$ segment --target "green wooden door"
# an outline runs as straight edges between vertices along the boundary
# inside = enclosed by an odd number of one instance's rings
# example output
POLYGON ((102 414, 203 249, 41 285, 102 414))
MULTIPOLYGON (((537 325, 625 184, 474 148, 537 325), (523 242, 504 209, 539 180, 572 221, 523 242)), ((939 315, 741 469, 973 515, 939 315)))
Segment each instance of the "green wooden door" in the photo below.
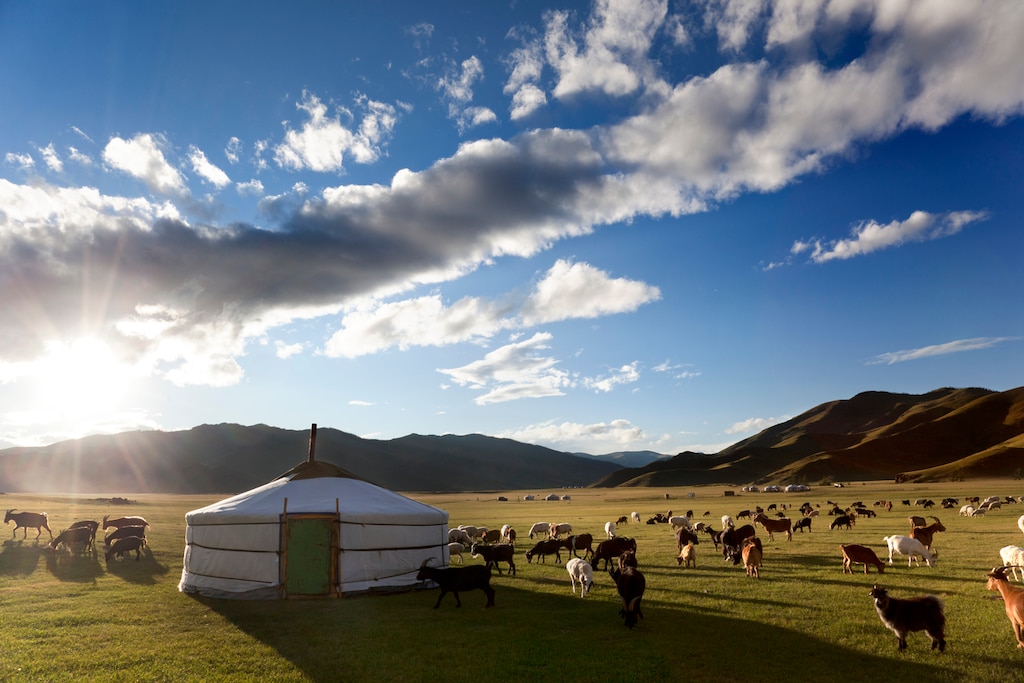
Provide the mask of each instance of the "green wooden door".
POLYGON ((286 556, 287 568, 287 581, 286 586, 288 595, 328 595, 331 591, 333 552, 332 540, 334 520, 330 518, 288 518, 288 539, 286 556))

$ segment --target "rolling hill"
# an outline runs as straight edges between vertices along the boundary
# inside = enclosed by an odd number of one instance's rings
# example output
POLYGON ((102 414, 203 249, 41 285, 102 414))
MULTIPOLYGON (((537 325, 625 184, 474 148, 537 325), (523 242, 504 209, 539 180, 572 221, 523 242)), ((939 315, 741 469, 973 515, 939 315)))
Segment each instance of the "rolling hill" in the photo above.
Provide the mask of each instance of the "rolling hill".
MULTIPOLYGON (((178 432, 138 431, 93 436, 34 448, 11 448, 0 451, 0 490, 34 492, 126 493, 233 493, 266 483, 308 457, 309 433, 260 425, 218 424, 201 426, 178 432)), ((387 441, 367 440, 338 430, 321 428, 317 430, 316 459, 336 464, 363 478, 396 491, 459 491, 574 487, 585 485, 621 467, 617 464, 592 457, 580 457, 534 445, 480 435, 408 436, 387 441)))
POLYGON ((1024 387, 999 393, 977 388, 958 389, 946 388, 919 395, 867 391, 849 399, 824 403, 786 422, 775 425, 714 455, 687 452, 640 468, 627 468, 613 472, 592 486, 673 486, 712 483, 747 484, 818 483, 836 481, 894 479, 901 481, 930 481, 993 477, 1024 477, 1024 387))

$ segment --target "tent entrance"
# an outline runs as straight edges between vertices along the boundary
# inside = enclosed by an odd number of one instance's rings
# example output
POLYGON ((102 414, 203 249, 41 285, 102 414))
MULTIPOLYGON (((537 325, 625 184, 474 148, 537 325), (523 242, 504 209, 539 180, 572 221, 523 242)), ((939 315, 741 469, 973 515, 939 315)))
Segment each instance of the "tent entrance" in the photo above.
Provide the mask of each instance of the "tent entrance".
POLYGON ((282 526, 283 537, 282 542, 281 582, 287 597, 338 597, 339 547, 338 517, 334 515, 312 514, 302 514, 290 515, 285 513, 282 526))

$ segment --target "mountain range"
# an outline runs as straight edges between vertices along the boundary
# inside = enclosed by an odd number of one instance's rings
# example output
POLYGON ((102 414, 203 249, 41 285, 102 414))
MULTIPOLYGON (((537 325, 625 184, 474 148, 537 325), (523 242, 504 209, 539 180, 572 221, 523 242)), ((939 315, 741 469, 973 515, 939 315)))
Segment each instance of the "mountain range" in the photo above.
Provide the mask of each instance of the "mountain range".
MULTIPOLYGON (((684 452, 671 457, 648 451, 615 453, 598 456, 565 452, 484 435, 406 436, 390 440, 365 439, 336 429, 317 429, 314 458, 337 464, 358 476, 391 489, 403 491, 489 491, 580 487, 655 486, 659 487, 707 484, 821 483, 864 480, 931 481, 989 477, 1024 478, 1024 387, 1001 392, 975 388, 946 388, 919 395, 868 391, 850 398, 825 403, 714 454, 684 452)), ((258 425, 216 424, 179 431, 135 431, 86 437, 41 447, 19 447, 0 450, 0 491, 104 493, 235 493, 266 483, 308 457, 311 432, 258 425)))

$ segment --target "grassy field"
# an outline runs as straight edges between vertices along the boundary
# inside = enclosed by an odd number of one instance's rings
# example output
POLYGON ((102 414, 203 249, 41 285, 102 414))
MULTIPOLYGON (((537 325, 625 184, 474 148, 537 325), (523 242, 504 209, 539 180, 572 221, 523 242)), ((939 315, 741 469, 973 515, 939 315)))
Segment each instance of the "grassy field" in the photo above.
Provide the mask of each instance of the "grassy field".
POLYGON ((6 536, 0 555, 0 681, 105 681, 188 680, 361 681, 545 681, 579 677, 595 681, 714 680, 879 680, 968 681, 1024 680, 1024 652, 1018 651, 998 596, 985 590, 985 573, 998 563, 1001 546, 1024 543, 1016 522, 1024 505, 1006 506, 982 518, 960 518, 955 510, 934 510, 949 530, 937 535, 938 566, 907 569, 905 557, 881 575, 842 574, 838 543, 863 543, 885 558, 882 536, 908 532, 907 515, 925 512, 898 504, 903 499, 1024 494, 1023 482, 994 481, 938 484, 855 483, 843 489, 815 488, 807 494, 725 494, 722 486, 664 489, 571 490, 572 501, 521 501, 524 492, 503 492, 511 500, 499 503, 495 492, 411 496, 449 511, 452 525, 514 526, 521 532, 516 577, 495 576, 496 608, 486 611, 480 591, 464 595, 461 610, 450 596, 434 611, 435 591, 317 601, 240 602, 202 599, 179 594, 185 512, 220 497, 138 496, 133 504, 120 507, 90 496, 0 495, 5 509, 48 511, 55 532, 76 520, 140 513, 151 522, 150 547, 140 562, 54 556, 44 550, 45 541, 6 536), (772 503, 848 504, 893 498, 897 506, 848 530, 829 531, 827 514, 814 521, 812 532, 770 542, 758 526, 766 547, 761 580, 746 578, 742 568, 724 563, 708 540, 697 547, 697 568, 677 567, 674 539, 667 525, 629 524, 618 532, 637 538, 639 563, 647 578, 643 621, 633 632, 623 628, 616 593, 606 573, 596 572, 596 589, 586 600, 572 595, 565 569, 553 563, 526 564, 527 530, 536 521, 566 522, 599 538, 605 522, 637 510, 645 520, 656 512, 706 512, 717 529, 721 515, 772 503), (881 625, 867 592, 876 581, 897 597, 933 592, 945 599, 948 647, 943 655, 930 650, 924 633, 911 634, 907 652, 898 654, 895 637, 881 625))

